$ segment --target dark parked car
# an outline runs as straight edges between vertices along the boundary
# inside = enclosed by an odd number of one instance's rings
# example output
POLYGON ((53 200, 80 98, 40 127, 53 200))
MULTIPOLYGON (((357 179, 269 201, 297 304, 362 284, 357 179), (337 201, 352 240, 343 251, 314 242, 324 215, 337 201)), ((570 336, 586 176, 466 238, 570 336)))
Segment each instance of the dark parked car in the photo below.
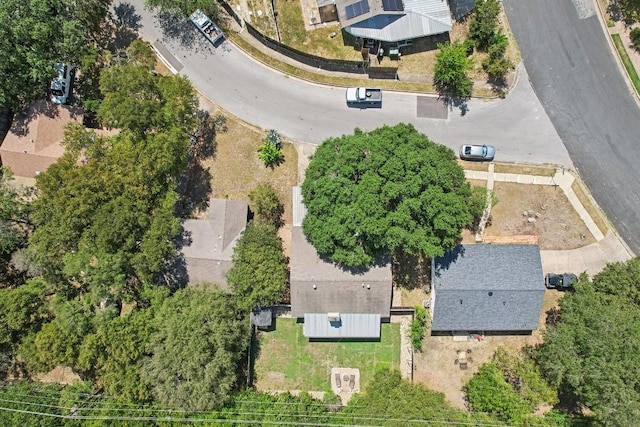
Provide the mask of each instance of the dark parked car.
POLYGON ((459 152, 460 159, 465 160, 490 161, 493 161, 496 151, 494 146, 488 145, 462 145, 459 152))
POLYGON ((552 273, 548 273, 545 278, 545 284, 546 288, 550 289, 565 290, 572 290, 574 286, 574 283, 578 281, 577 275, 570 273, 558 274, 552 273))

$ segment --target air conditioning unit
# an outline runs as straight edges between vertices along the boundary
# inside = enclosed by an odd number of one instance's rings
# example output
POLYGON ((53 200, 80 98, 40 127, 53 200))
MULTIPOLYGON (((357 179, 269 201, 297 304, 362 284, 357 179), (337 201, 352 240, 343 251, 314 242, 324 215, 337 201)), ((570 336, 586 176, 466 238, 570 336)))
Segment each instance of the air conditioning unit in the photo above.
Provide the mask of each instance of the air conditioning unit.
POLYGON ((328 321, 331 322, 339 322, 340 320, 340 314, 336 312, 331 312, 333 313, 328 313, 328 321))

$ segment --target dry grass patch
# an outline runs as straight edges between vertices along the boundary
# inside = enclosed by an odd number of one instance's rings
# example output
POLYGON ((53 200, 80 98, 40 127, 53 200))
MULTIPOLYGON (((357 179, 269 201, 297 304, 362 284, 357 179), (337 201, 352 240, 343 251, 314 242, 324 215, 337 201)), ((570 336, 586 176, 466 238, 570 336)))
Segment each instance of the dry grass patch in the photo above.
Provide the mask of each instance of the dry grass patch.
POLYGON ((497 348, 503 346, 520 350, 524 346, 537 344, 542 341, 537 331, 528 336, 486 336, 482 341, 474 340, 462 342, 453 341, 452 336, 431 336, 429 330, 424 340, 423 351, 414 354, 414 381, 424 384, 430 389, 444 393, 447 400, 453 405, 461 409, 467 409, 464 393, 462 388, 477 371, 481 365, 491 360, 497 348), (473 361, 469 363, 467 370, 462 370, 454 362, 457 356, 457 351, 465 351, 471 350, 470 355, 473 361))
POLYGON ((526 164, 512 164, 496 163, 494 166, 494 173, 504 173, 521 174, 541 176, 546 176, 550 177, 555 175, 557 168, 550 166, 524 165, 526 164))
POLYGON ((571 188, 580 202, 599 229, 605 236, 609 230, 609 224, 606 218, 606 216, 595 203, 595 202, 589 194, 585 186, 577 180, 575 180, 571 188))
POLYGON ((264 166, 257 154, 257 147, 262 144, 266 136, 266 132, 253 129, 231 117, 227 117, 227 132, 221 134, 216 137, 217 144, 214 158, 205 161, 202 166, 210 169, 211 177, 212 197, 244 200, 248 200, 248 194, 257 185, 262 182, 268 183, 277 191, 285 208, 284 219, 289 225, 292 221, 292 200, 291 187, 297 184, 297 153, 294 146, 288 142, 284 144, 283 149, 285 160, 281 165, 272 169, 264 166))
POLYGON ((462 160, 458 160, 458 164, 465 170, 480 171, 488 172, 489 163, 483 162, 475 162, 462 160))
POLYGON ((540 249, 548 250, 575 249, 595 242, 595 240, 582 220, 569 202, 561 188, 552 186, 497 182, 494 186, 494 191, 499 201, 491 210, 491 225, 485 229, 485 235, 489 237, 499 237, 521 235, 538 235, 540 249), (528 216, 522 214, 528 211, 532 212, 536 222, 528 222, 528 216))

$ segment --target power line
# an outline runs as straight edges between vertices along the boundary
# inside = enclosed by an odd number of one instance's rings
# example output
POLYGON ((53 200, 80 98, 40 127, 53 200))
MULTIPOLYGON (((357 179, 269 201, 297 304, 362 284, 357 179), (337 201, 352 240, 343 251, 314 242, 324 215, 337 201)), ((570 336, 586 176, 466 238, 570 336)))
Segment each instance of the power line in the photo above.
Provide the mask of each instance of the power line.
MULTIPOLYGON (((294 421, 296 422, 276 420, 272 421, 262 419, 258 420, 229 419, 219 418, 214 419, 208 418, 178 418, 170 416, 162 417, 138 416, 86 416, 74 414, 65 415, 61 414, 48 413, 10 408, 0 407, 0 411, 4 411, 23 414, 50 417, 61 419, 76 420, 90 420, 97 421, 101 420, 120 421, 151 421, 180 422, 191 423, 195 422, 208 423, 220 423, 225 424, 232 423, 236 424, 267 425, 303 426, 344 427, 344 424, 324 423, 326 422, 316 423, 294 421)), ((443 425, 464 426, 469 425, 487 427, 505 427, 505 424, 470 423, 442 420, 393 419, 375 419, 373 420, 388 421, 401 421, 413 424, 417 423, 429 425, 438 424, 443 425)), ((352 427, 369 427, 380 426, 380 424, 351 424, 352 427)))

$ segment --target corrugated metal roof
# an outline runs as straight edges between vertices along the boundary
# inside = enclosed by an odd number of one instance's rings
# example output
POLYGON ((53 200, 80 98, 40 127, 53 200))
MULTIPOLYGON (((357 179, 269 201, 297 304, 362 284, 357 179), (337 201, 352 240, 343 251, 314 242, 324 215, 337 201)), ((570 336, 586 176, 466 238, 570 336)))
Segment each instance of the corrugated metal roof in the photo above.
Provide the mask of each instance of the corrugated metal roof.
POLYGON ((381 0, 370 0, 371 10, 366 14, 350 19, 346 19, 345 8, 350 2, 343 0, 337 1, 339 19, 341 24, 346 31, 357 37, 368 38, 391 42, 413 39, 448 32, 452 28, 451 13, 447 0, 404 0, 404 11, 385 11, 381 0))
POLYGON ((442 19, 438 19, 413 12, 408 12, 404 15, 393 15, 381 14, 346 28, 346 31, 357 37, 368 38, 390 42, 413 39, 430 35, 439 34, 447 32, 451 29, 451 20, 449 16, 447 20, 442 19))
POLYGON ((305 313, 303 331, 305 337, 322 339, 365 338, 380 339, 380 325, 381 319, 379 314, 345 313, 340 313, 340 320, 331 322, 329 320, 328 313, 305 313))
POLYGON ((296 227, 302 226, 302 222, 306 214, 307 210, 305 205, 303 204, 302 199, 301 186, 293 186, 293 226, 296 227))
POLYGON ((538 245, 463 244, 442 257, 435 257, 432 272, 432 281, 434 292, 432 331, 468 330, 477 331, 522 331, 533 330, 537 328, 544 295, 544 281, 540 253, 538 245))
POLYGON ((451 25, 451 14, 447 0, 404 0, 405 7, 405 11, 427 16, 451 25))

